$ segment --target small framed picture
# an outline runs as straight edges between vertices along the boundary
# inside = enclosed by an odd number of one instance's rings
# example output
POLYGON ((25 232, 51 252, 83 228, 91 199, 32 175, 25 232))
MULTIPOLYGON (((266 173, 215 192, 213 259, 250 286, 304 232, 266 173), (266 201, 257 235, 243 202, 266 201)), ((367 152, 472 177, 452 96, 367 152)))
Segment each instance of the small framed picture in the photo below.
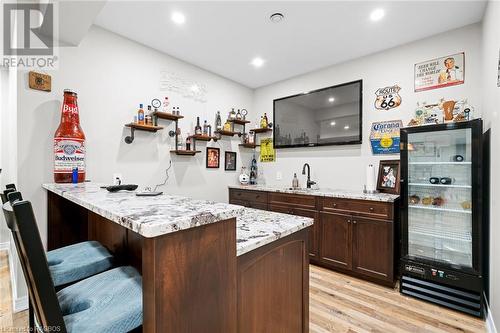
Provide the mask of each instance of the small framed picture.
POLYGON ((400 189, 400 160, 381 160, 379 165, 379 169, 377 183, 377 190, 382 193, 386 193, 395 194, 399 195, 400 189))
POLYGON ((235 171, 236 169, 236 160, 237 154, 236 152, 232 152, 226 151, 225 154, 225 170, 228 171, 235 171))
POLYGON ((220 166, 220 148, 208 147, 206 149, 206 168, 219 168, 220 166))

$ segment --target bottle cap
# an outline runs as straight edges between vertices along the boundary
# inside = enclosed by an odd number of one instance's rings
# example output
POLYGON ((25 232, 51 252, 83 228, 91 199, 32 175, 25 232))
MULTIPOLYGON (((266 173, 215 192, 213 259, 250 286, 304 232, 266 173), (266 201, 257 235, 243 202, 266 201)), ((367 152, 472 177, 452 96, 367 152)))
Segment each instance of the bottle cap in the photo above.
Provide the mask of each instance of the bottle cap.
POLYGON ((77 95, 77 93, 72 89, 64 89, 64 93, 67 93, 77 95))

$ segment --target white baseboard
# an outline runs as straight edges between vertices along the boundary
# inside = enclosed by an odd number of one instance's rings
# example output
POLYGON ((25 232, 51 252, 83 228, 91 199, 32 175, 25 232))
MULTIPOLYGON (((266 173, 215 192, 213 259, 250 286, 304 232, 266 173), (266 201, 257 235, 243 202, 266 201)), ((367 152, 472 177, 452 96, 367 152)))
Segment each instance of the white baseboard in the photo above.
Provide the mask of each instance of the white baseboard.
POLYGON ((491 311, 489 307, 489 305, 485 300, 486 311, 487 315, 486 316, 486 329, 488 333, 497 333, 497 331, 493 318, 491 311))
POLYGON ((13 312, 15 313, 29 309, 28 308, 28 298, 27 296, 23 296, 25 297, 18 298, 14 300, 13 312))
POLYGON ((0 243, 0 251, 4 250, 10 252, 10 242, 4 242, 0 243))
POLYGON ((1 244, 7 244, 8 259, 10 275, 12 295, 13 307, 13 312, 18 312, 23 311, 28 309, 28 296, 18 297, 17 292, 17 283, 15 274, 14 261, 11 250, 11 243, 1 243, 0 246, 4 246, 1 244))

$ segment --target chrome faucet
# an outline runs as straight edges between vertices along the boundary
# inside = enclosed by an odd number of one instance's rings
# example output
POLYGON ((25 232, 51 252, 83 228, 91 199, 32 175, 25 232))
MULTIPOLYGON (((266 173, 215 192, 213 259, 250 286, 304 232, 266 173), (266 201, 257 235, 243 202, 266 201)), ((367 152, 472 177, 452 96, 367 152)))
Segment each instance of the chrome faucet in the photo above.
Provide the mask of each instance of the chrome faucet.
POLYGON ((303 167, 302 174, 305 175, 306 175, 306 166, 307 168, 307 188, 311 188, 311 185, 315 185, 317 183, 313 181, 311 181, 310 176, 310 167, 308 163, 305 163, 303 167))

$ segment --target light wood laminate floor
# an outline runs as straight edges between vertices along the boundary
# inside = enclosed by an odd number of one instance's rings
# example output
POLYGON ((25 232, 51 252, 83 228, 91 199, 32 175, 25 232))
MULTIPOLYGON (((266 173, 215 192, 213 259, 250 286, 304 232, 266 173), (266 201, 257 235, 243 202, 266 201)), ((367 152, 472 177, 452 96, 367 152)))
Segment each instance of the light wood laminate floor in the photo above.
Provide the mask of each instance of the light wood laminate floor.
MULTIPOLYGON (((383 287, 315 266, 310 266, 310 333, 340 332, 445 332, 486 332, 484 322, 478 319, 407 297, 401 296, 397 290, 383 287)), ((27 325, 27 311, 12 314, 12 307, 10 277, 6 251, 0 251, 0 327, 0 332, 24 332, 27 325)))

